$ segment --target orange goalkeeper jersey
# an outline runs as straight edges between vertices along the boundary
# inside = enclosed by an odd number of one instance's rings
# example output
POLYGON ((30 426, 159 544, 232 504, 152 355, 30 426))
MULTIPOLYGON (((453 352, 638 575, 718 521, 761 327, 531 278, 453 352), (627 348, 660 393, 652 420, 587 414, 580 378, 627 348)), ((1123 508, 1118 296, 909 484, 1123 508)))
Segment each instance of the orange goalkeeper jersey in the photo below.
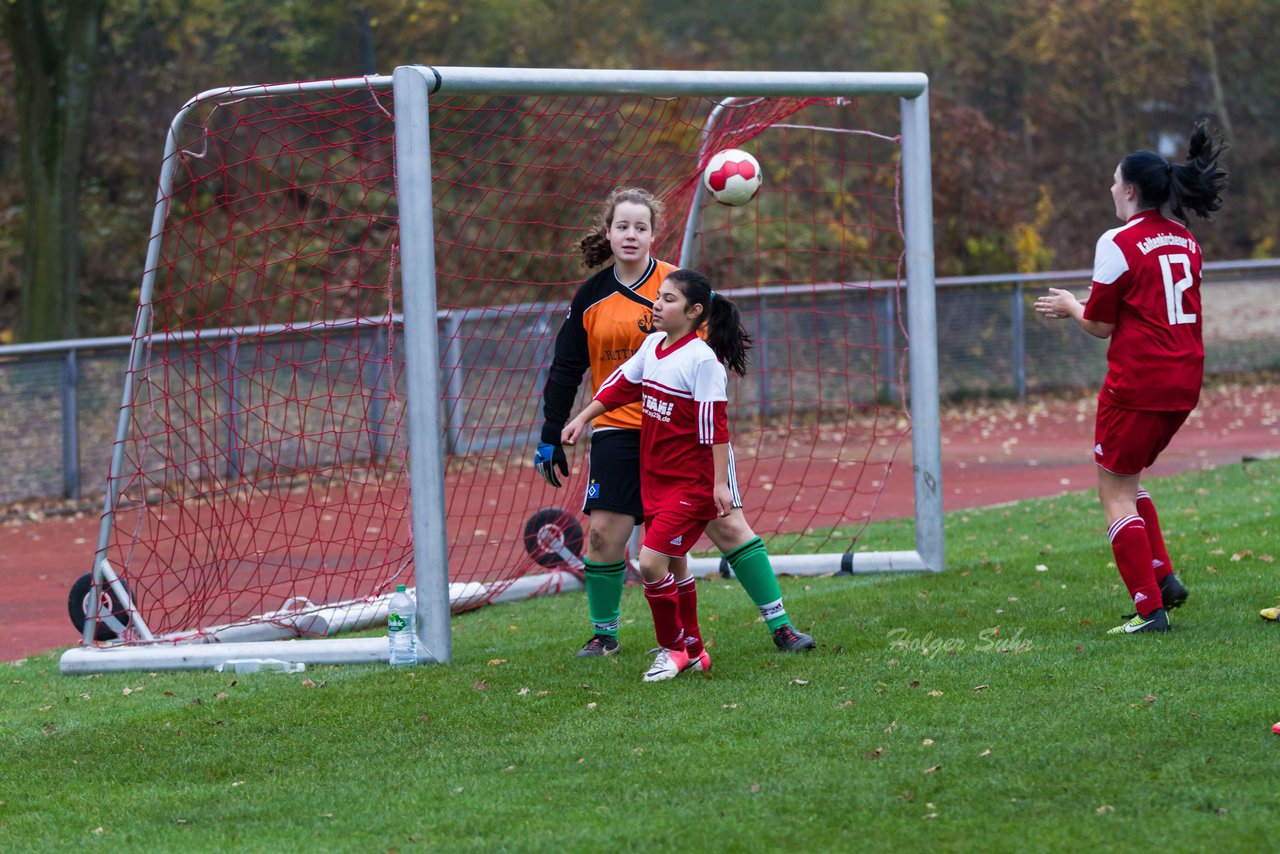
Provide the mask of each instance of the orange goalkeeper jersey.
MULTIPOLYGON (((583 374, 590 369, 592 395, 613 372, 640 348, 647 335, 654 331, 652 324, 652 305, 662 280, 677 267, 651 258, 647 272, 630 288, 619 281, 612 263, 584 282, 574 297, 568 314, 556 338, 553 358, 543 396, 543 413, 548 427, 557 435, 569 417, 583 374)), ((613 410, 595 419, 592 425, 597 429, 606 428, 641 429, 641 406, 637 403, 613 410)))

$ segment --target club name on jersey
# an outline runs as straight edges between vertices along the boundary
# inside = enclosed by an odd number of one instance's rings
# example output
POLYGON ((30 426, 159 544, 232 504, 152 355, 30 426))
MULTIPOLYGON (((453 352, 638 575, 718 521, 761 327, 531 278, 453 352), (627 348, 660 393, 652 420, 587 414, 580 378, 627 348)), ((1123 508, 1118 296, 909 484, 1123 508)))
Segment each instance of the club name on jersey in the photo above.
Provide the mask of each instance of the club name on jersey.
POLYGON ((1144 255, 1148 254, 1156 249, 1168 246, 1175 246, 1185 249, 1194 254, 1198 251, 1196 243, 1192 240, 1182 236, 1161 233, 1138 242, 1137 246, 1144 255))
POLYGON ((642 395, 643 414, 663 422, 670 422, 674 406, 674 402, 661 400, 646 393, 642 395))
POLYGON ((622 347, 614 349, 605 349, 601 351, 600 358, 605 361, 614 361, 619 363, 624 362, 630 358, 635 352, 633 349, 622 347))

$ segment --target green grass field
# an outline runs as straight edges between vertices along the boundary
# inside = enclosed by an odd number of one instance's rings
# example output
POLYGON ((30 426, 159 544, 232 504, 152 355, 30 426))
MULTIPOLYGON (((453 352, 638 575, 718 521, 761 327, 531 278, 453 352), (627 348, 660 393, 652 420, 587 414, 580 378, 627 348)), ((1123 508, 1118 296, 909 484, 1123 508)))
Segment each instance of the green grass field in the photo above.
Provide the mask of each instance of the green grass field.
MULTIPOLYGON (((52 654, 3 667, 0 850, 182 851, 669 850, 703 851, 1016 850, 1263 850, 1276 844, 1279 738, 1269 728, 1280 716, 1280 628, 1256 615, 1280 596, 1274 556, 1280 549, 1280 462, 1268 460, 1150 482, 1176 565, 1192 596, 1165 636, 1106 637, 1129 604, 1110 559, 1102 515, 1091 492, 947 515, 948 570, 931 576, 784 578, 788 611, 822 646, 812 654, 778 654, 737 582, 716 579, 699 584, 704 631, 711 643, 714 671, 653 685, 640 682, 653 642, 647 608, 637 590, 626 592, 621 655, 606 659, 573 659, 587 629, 582 593, 490 608, 455 618, 452 666, 313 668, 302 674, 147 673, 64 678, 52 654)), ((871 549, 910 547, 910 525, 891 521, 871 527, 861 542, 871 549)))

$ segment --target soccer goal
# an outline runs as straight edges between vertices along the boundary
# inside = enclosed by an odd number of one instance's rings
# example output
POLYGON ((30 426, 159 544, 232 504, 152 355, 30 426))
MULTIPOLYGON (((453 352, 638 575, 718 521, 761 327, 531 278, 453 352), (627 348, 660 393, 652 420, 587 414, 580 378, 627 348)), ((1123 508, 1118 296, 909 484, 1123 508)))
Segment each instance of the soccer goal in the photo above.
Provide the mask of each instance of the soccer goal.
MULTIPOLYGON (((748 376, 730 382, 730 424, 748 520, 768 542, 779 572, 939 571, 943 561, 927 78, 917 73, 811 73, 499 69, 411 66, 387 76, 217 89, 192 98, 172 121, 166 143, 96 552, 69 603, 84 643, 62 656, 63 672, 206 667, 234 658, 274 658, 314 663, 386 661, 386 638, 351 638, 350 632, 383 623, 396 584, 413 587, 424 660, 451 661, 451 612, 577 585, 583 534, 579 511, 587 479, 581 450, 568 484, 557 491, 535 476, 528 461, 542 422, 541 393, 556 332, 577 285, 588 276, 575 246, 611 188, 642 185, 666 203, 653 256, 701 269, 739 304, 756 343, 748 376), (699 188, 702 166, 724 147, 749 150, 763 166, 765 188, 746 206, 715 205, 699 188), (894 470, 912 482, 916 549, 902 552, 864 552, 857 537, 879 510, 894 470)), ((696 574, 717 571, 718 556, 694 560, 696 574)))

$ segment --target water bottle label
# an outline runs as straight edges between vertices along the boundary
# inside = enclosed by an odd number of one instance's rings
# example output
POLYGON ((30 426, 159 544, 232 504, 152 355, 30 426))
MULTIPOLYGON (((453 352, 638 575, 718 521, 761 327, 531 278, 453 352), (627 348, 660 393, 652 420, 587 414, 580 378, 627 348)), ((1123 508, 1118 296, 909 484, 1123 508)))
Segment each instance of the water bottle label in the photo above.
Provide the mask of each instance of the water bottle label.
POLYGON ((400 631, 404 629, 407 623, 404 617, 394 613, 388 615, 388 625, 389 631, 394 632, 400 631))

